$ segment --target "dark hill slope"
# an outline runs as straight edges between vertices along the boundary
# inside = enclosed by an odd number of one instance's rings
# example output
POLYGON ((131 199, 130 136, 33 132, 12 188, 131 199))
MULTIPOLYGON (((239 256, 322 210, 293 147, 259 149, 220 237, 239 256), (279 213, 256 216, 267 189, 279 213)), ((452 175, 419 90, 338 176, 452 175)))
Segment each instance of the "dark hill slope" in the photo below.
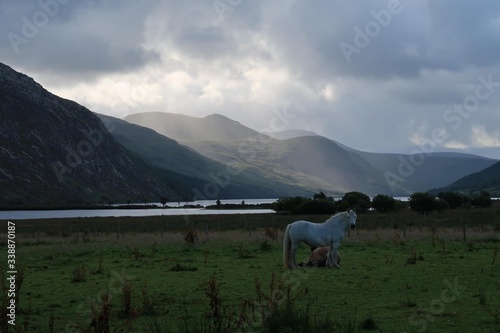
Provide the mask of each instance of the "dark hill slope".
POLYGON ((500 162, 498 162, 481 171, 469 175, 459 179, 446 187, 432 190, 432 192, 438 193, 442 191, 450 191, 459 192, 470 195, 482 191, 488 191, 493 197, 500 197, 500 162))
POLYGON ((113 201, 140 200, 157 200, 162 194, 177 198, 179 192, 186 192, 184 185, 176 184, 177 188, 172 188, 167 176, 159 174, 117 142, 109 133, 99 118, 84 107, 72 101, 53 95, 26 75, 17 72, 4 64, 0 65, 0 204, 7 205, 15 203, 22 204, 57 204, 99 202, 105 197, 113 201))
POLYGON ((386 193, 390 190, 382 175, 370 164, 354 152, 345 149, 335 142, 324 137, 320 136, 308 136, 306 137, 299 137, 286 140, 280 142, 281 148, 281 153, 278 162, 289 169, 316 177, 344 191, 348 191, 355 190, 371 194, 378 193, 386 193))
POLYGON ((358 152, 359 155, 372 165, 378 169, 380 174, 392 173, 394 175, 400 176, 404 180, 396 183, 407 189, 407 194, 418 191, 427 191, 432 188, 443 187, 465 176, 488 167, 497 161, 487 158, 469 154, 438 152, 428 155, 422 155, 411 157, 411 155, 401 154, 369 153, 363 152, 358 152))
POLYGON ((310 193, 297 187, 284 184, 272 179, 267 180, 252 172, 239 173, 239 169, 235 172, 222 162, 215 161, 178 142, 158 133, 150 128, 144 127, 119 119, 103 115, 98 115, 108 126, 112 135, 124 146, 145 161, 150 164, 163 169, 172 170, 180 174, 196 178, 203 181, 194 187, 198 189, 197 194, 201 193, 206 199, 229 198, 275 198, 291 194, 301 195, 310 193), (210 191, 205 191, 205 186, 210 187, 210 191), (215 191, 213 185, 217 186, 215 191))

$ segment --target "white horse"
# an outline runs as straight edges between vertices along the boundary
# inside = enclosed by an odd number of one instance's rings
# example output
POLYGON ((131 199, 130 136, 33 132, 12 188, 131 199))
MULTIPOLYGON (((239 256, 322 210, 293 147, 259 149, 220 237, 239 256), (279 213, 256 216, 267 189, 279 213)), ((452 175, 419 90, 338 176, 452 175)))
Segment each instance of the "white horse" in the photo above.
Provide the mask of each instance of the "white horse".
POLYGON ((284 265, 285 268, 298 268, 295 257, 297 249, 300 243, 304 242, 308 245, 315 248, 330 245, 326 266, 339 268, 335 255, 346 232, 349 228, 354 229, 356 225, 356 214, 354 210, 350 210, 345 212, 337 213, 323 223, 315 223, 302 220, 294 222, 288 225, 285 231, 283 247, 284 265))

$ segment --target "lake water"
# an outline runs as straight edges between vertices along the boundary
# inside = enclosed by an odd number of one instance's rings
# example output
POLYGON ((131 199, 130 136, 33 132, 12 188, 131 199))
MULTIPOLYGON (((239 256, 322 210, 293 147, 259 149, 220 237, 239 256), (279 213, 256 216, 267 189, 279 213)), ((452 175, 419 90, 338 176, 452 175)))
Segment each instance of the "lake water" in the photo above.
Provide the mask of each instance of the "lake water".
MULTIPOLYGON (((230 214, 253 214, 274 213, 273 209, 238 209, 218 210, 204 209, 205 206, 216 205, 216 200, 202 200, 204 201, 184 202, 168 202, 167 206, 172 208, 127 209, 125 205, 115 205, 115 207, 123 207, 125 208, 103 209, 75 210, 39 210, 31 211, 27 210, 17 211, 0 211, 0 220, 46 219, 51 218, 67 218, 90 217, 121 217, 130 216, 134 217, 141 216, 153 216, 192 215, 207 215, 230 214), (184 208, 185 205, 199 205, 203 208, 184 208)), ((278 199, 232 199, 230 200, 221 200, 221 204, 241 204, 243 200, 247 205, 257 204, 274 203, 278 199)), ((395 197, 396 200, 408 201, 410 197, 395 197)), ((161 208, 161 203, 147 203, 156 205, 161 208)), ((143 205, 143 203, 137 203, 136 205, 143 205)))
MULTIPOLYGON (((273 209, 238 209, 216 210, 200 208, 184 208, 183 205, 199 205, 203 207, 216 204, 216 200, 209 200, 205 201, 185 202, 169 202, 166 206, 174 208, 159 208, 137 209, 116 208, 112 209, 97 209, 57 210, 29 210, 7 211, 0 211, 0 220, 46 219, 53 218, 68 218, 91 217, 121 217, 130 216, 134 217, 143 216, 153 216, 192 215, 245 214, 251 214, 274 213, 273 209)), ((276 199, 235 199, 231 200, 221 200, 221 204, 241 204, 244 200, 246 204, 252 204, 271 203, 276 201, 276 199)), ((161 207, 161 203, 150 203, 161 207)), ((114 207, 122 207, 118 205, 114 207)))

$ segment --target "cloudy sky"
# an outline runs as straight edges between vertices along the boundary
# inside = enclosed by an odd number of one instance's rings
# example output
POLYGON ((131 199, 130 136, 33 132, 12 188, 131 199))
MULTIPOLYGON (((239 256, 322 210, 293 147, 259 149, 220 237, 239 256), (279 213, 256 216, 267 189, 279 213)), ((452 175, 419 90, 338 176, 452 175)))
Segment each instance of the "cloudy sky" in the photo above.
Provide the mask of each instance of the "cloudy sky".
POLYGON ((385 0, 381 1, 323 0, 190 0, 139 1, 133 0, 0 0, 0 61, 32 77, 49 90, 63 97, 75 100, 94 111, 118 117, 137 112, 160 111, 199 116, 220 113, 257 130, 303 129, 313 131, 363 151, 404 153, 460 150, 500 159, 500 1, 438 0, 385 0))

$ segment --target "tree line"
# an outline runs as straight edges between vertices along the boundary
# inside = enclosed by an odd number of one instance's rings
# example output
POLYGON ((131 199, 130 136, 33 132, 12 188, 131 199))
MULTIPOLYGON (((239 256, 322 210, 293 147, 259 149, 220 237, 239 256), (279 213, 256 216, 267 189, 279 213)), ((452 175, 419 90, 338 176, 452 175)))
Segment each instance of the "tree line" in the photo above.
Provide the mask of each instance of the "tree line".
POLYGON ((336 201, 332 196, 328 196, 323 192, 315 193, 312 198, 308 198, 300 196, 279 198, 271 207, 278 213, 299 214, 332 214, 350 209, 354 209, 359 213, 365 213, 369 210, 374 210, 383 213, 397 211, 403 208, 409 208, 414 211, 421 214, 427 214, 433 211, 442 212, 448 209, 480 207, 488 207, 492 205, 491 195, 485 191, 469 196, 460 193, 452 192, 441 192, 436 196, 426 192, 416 192, 410 195, 408 202, 401 201, 387 195, 379 194, 371 198, 366 194, 355 191, 345 193, 343 197, 336 201))

